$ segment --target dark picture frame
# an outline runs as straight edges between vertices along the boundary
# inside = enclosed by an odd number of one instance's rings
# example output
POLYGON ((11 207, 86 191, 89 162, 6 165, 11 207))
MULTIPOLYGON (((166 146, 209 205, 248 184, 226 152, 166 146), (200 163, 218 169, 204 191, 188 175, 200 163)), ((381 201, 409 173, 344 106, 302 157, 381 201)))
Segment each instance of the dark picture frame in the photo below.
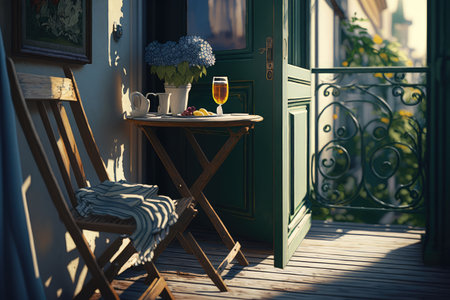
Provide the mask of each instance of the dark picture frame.
POLYGON ((82 64, 90 64, 92 61, 92 4, 91 0, 14 0, 13 5, 13 55, 24 57, 37 57, 54 61, 59 61, 82 64))

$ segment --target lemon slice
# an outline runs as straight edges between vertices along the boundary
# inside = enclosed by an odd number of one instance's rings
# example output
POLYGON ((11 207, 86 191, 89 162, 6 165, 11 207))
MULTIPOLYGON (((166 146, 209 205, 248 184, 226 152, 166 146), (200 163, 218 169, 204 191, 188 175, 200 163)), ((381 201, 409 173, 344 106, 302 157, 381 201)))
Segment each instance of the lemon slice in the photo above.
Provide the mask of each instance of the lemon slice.
POLYGON ((202 115, 208 115, 208 111, 206 109, 202 108, 200 108, 199 111, 200 111, 204 114, 202 115))
POLYGON ((209 111, 208 110, 208 115, 211 115, 209 116, 214 115, 214 113, 209 111))
POLYGON ((193 115, 196 116, 204 116, 205 115, 201 110, 197 110, 193 112, 193 115))

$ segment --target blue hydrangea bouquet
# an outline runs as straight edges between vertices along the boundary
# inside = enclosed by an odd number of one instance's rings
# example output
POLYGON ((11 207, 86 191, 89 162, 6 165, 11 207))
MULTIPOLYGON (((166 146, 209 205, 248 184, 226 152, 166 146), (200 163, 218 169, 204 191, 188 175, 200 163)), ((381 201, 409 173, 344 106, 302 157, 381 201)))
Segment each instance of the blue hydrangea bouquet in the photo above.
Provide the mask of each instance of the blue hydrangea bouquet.
POLYGON ((168 84, 178 86, 186 85, 195 81, 206 74, 206 68, 215 64, 215 57, 208 42, 197 36, 182 36, 178 42, 170 41, 164 43, 160 43, 156 41, 151 42, 145 49, 145 60, 151 67, 151 73, 156 74, 160 80, 164 81, 168 84))

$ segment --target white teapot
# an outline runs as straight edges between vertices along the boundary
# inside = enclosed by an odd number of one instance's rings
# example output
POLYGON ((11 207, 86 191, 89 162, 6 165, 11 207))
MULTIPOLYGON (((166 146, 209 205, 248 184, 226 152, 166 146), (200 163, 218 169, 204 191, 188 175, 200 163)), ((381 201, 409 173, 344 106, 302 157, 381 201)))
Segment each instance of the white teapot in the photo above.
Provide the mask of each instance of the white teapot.
POLYGON ((150 108, 150 100, 146 98, 152 93, 148 93, 144 96, 141 92, 135 91, 130 96, 131 106, 132 112, 131 110, 131 115, 134 117, 141 117, 145 116, 148 112, 150 108))

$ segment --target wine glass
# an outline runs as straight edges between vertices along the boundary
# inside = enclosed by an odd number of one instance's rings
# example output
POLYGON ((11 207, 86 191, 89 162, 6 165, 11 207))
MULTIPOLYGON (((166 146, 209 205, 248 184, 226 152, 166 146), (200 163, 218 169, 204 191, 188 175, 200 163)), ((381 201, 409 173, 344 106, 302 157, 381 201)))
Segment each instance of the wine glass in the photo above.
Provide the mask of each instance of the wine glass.
POLYGON ((226 102, 228 98, 229 92, 228 78, 225 76, 214 76, 213 79, 212 89, 212 93, 214 101, 218 104, 217 110, 216 111, 219 116, 223 115, 222 105, 226 102))

